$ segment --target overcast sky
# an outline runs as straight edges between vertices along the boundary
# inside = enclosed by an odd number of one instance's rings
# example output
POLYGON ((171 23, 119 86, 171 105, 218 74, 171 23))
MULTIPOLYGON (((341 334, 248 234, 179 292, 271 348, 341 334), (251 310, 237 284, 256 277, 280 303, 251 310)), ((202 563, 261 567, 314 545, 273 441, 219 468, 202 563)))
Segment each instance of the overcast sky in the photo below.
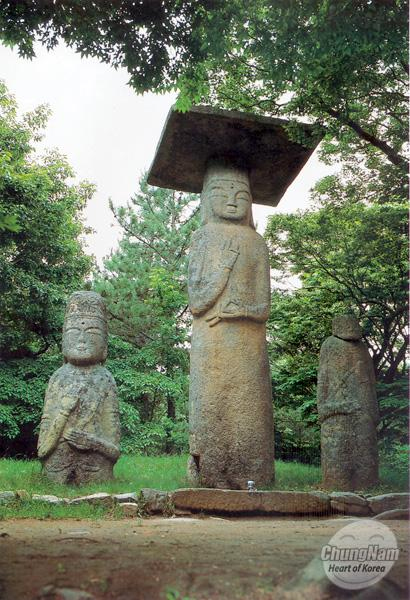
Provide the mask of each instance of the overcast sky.
MULTIPOLYGON (((67 157, 74 169, 78 180, 85 179, 97 184, 97 191, 86 210, 86 222, 96 231, 88 239, 88 252, 95 255, 99 263, 116 245, 119 233, 108 206, 108 198, 112 199, 115 205, 124 205, 137 189, 140 176, 151 164, 166 116, 175 99, 173 94, 156 95, 152 94, 137 95, 127 84, 128 76, 124 69, 115 70, 95 59, 84 59, 70 49, 62 45, 49 53, 39 45, 36 50, 37 57, 31 61, 19 58, 17 52, 0 45, 0 77, 15 96, 22 112, 31 110, 40 104, 48 104, 52 111, 44 139, 39 147, 56 148, 67 157)), ((319 178, 330 172, 329 168, 322 165, 314 154, 295 181, 288 189, 277 208, 254 205, 254 214, 259 233, 263 233, 267 216, 276 211, 287 212, 308 206, 309 190, 319 178)))

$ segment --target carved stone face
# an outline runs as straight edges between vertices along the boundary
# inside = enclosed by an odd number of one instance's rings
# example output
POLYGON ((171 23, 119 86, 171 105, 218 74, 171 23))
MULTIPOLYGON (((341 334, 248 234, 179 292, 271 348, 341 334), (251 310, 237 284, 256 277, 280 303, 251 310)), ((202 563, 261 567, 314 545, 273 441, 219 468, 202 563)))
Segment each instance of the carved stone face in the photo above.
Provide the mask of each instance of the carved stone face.
POLYGON ((63 353, 65 358, 69 363, 80 366, 84 366, 101 363, 106 359, 106 338, 104 328, 99 318, 94 318, 87 316, 82 318, 77 316, 73 318, 67 317, 63 335, 63 353))
POLYGON ((211 172, 207 174, 203 193, 202 202, 206 202, 208 215, 214 221, 231 221, 241 223, 249 223, 250 219, 252 199, 247 175, 235 169, 231 169, 227 167, 213 167, 211 172))
POLYGON ((352 315, 339 315, 333 318, 332 325, 332 331, 333 335, 342 339, 349 340, 360 340, 362 336, 362 332, 358 320, 352 315))

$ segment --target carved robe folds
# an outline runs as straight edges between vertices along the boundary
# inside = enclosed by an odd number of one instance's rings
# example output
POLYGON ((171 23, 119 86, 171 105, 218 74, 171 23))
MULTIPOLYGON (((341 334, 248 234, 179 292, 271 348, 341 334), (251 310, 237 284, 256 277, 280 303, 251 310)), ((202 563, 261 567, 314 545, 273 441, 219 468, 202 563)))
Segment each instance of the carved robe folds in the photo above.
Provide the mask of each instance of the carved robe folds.
POLYGON ((190 405, 190 429, 191 477, 203 486, 220 488, 245 489, 248 480, 254 480, 258 486, 272 481, 274 448, 270 374, 266 343, 266 326, 270 305, 270 287, 268 254, 265 242, 250 226, 237 224, 209 223, 194 234, 190 256, 189 285, 190 306, 194 317, 191 352, 190 405), (240 316, 229 318, 229 313, 240 316))
POLYGON ((43 459, 43 471, 52 480, 59 483, 67 483, 80 484, 111 479, 113 475, 113 467, 119 456, 120 426, 115 382, 108 370, 101 366, 85 367, 77 367, 67 363, 53 374, 46 393, 45 402, 39 437, 40 441, 53 434, 53 438, 59 440, 52 452, 43 459), (89 443, 87 450, 69 443, 65 436, 74 429, 86 435, 89 443))

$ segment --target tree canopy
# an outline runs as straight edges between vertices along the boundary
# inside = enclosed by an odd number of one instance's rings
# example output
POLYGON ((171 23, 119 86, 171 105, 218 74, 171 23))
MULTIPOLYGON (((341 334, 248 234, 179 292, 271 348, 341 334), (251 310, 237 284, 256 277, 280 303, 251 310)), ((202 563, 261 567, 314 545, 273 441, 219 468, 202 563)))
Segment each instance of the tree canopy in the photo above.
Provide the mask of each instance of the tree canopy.
POLYGON ((30 58, 34 56, 33 43, 38 40, 49 49, 55 47, 61 39, 84 56, 93 56, 115 67, 125 67, 129 72, 131 85, 139 91, 163 90, 173 86, 189 64, 195 64, 206 56, 209 46, 215 47, 224 35, 228 25, 227 14, 231 12, 224 0, 208 0, 201 2, 194 0, 177 1, 173 0, 98 0, 84 2, 80 0, 51 0, 15 2, 15 0, 3 0, 0 4, 0 38, 8 45, 18 47, 20 55, 30 58))
POLYGON ((194 78, 186 79, 186 97, 192 97, 195 87, 201 90, 203 99, 224 107, 293 118, 307 117, 325 132, 327 141, 332 140, 342 155, 365 151, 368 146, 376 149, 392 163, 406 169, 403 147, 407 139, 406 115, 407 111, 407 77, 408 73, 407 50, 407 3, 403 0, 358 0, 343 2, 336 0, 306 0, 293 2, 285 1, 254 0, 250 11, 248 3, 237 2, 236 20, 231 29, 224 58, 210 56, 206 62, 197 65, 194 78))
POLYGON ((364 151, 370 146, 404 170, 407 162, 403 150, 406 138, 408 56, 407 51, 408 27, 407 0, 307 0, 290 2, 286 0, 253 0, 251 5, 243 0, 219 0, 174 2, 170 0, 110 1, 46 0, 41 2, 4 0, 0 5, 0 37, 6 45, 17 46, 22 56, 34 56, 33 43, 37 40, 51 49, 62 39, 84 56, 93 56, 116 67, 122 66, 129 71, 131 85, 138 91, 161 91, 175 87, 181 91, 177 106, 184 110, 193 102, 206 101, 225 107, 294 118, 308 118, 324 131, 342 154, 364 151))
MULTIPOLYGON (((319 210, 278 216, 271 219, 266 233, 272 250, 272 265, 282 272, 300 275, 302 288, 294 293, 305 297, 305 311, 321 324, 311 328, 316 333, 326 324, 330 331, 329 318, 337 305, 340 310, 355 311, 363 324, 366 342, 371 352, 377 377, 380 381, 391 382, 401 371, 405 364, 406 347, 408 342, 407 325, 407 238, 408 212, 405 204, 388 204, 367 206, 362 201, 354 200, 340 205, 329 204, 319 210), (320 305, 319 315, 313 304, 320 305)), ((327 183, 332 186, 331 178, 327 183)))
MULTIPOLYGON (((270 217, 265 235, 270 249, 275 282, 272 297, 272 307, 268 330, 272 372, 274 401, 282 431, 288 432, 287 441, 299 428, 302 421, 313 432, 318 430, 316 407, 316 382, 320 347, 326 337, 331 334, 331 320, 337 313, 352 312, 359 318, 374 365, 378 383, 378 396, 382 420, 379 432, 385 450, 393 444, 405 444, 407 439, 406 351, 408 344, 408 298, 407 247, 408 210, 405 189, 392 174, 396 167, 383 165, 390 176, 382 180, 377 171, 363 170, 360 160, 352 158, 342 173, 324 178, 316 184, 313 196, 315 204, 311 209, 291 214, 278 214, 270 217)), ((283 448, 283 438, 278 446, 283 448)))
POLYGON ((5 84, 0 83, 0 214, 7 215, 7 228, 2 232, 0 240, 0 357, 4 359, 35 355, 43 352, 60 338, 64 303, 67 293, 82 286, 84 278, 91 268, 92 259, 83 252, 82 236, 85 231, 81 215, 87 201, 95 189, 86 182, 75 185, 69 181, 74 174, 64 157, 55 152, 48 153, 42 158, 35 157, 32 151, 34 141, 39 138, 49 116, 46 107, 41 107, 19 120, 15 99, 8 93, 5 84))
MULTIPOLYGON (((407 343, 406 314, 407 132, 408 26, 406 0, 252 0, 170 2, 166 0, 80 2, 75 0, 13 2, 5 0, 0 5, 0 39, 30 58, 36 39, 51 49, 61 39, 81 53, 128 70, 131 84, 137 91, 179 89, 178 108, 183 111, 198 102, 290 119, 289 135, 302 142, 298 119, 311 122, 324 135, 320 157, 326 162, 343 160, 343 172, 320 181, 314 190, 315 208, 295 215, 274 215, 265 234, 271 251, 272 265, 278 278, 298 277, 297 289, 274 288, 269 326, 269 348, 273 382, 278 456, 319 459, 319 432, 316 415, 316 377, 320 344, 330 334, 333 315, 352 309, 361 320, 377 373, 382 421, 379 435, 392 446, 407 441, 407 403, 404 391, 405 354, 407 343)), ((186 447, 187 346, 189 330, 185 285, 186 253, 190 233, 197 224, 188 197, 143 185, 130 206, 115 212, 124 232, 118 251, 114 252, 96 278, 95 286, 106 298, 111 316, 110 366, 119 384, 125 444, 127 451, 186 447)), ((11 186, 13 202, 0 206, 0 227, 4 232, 6 289, 0 308, 7 317, 12 351, 40 352, 56 328, 55 307, 60 301, 59 280, 68 284, 88 270, 77 241, 80 230, 78 189, 67 194, 66 176, 60 175, 58 201, 45 219, 45 201, 56 180, 51 173, 69 173, 60 163, 26 166, 30 142, 46 113, 39 111, 24 128, 0 125, 0 140, 8 150, 0 160, 3 187, 11 186), (53 265, 60 265, 58 248, 76 263, 66 272, 44 290, 38 279, 50 273, 39 255, 40 238, 55 254, 53 265), (32 284, 37 303, 32 307, 14 281, 32 284), (19 239, 23 258, 21 271, 10 272, 19 239), (35 232, 22 199, 33 200, 27 204, 41 227, 35 232), (71 232, 71 246, 61 234, 59 223, 71 232)), ((22 372, 46 381, 47 355, 42 355, 33 371, 33 358, 8 364, 5 390, 18 390, 22 372)), ((15 416, 6 421, 12 436, 21 425, 15 416)))
POLYGON ((188 342, 190 323, 186 285, 187 271, 187 256, 191 235, 198 224, 198 203, 195 196, 149 186, 143 178, 140 182, 140 189, 127 206, 112 210, 124 233, 118 248, 104 262, 104 269, 95 276, 94 287, 105 298, 110 318, 110 331, 118 337, 112 348, 118 359, 112 364, 122 400, 123 426, 129 448, 167 450, 186 448, 187 434, 188 342))

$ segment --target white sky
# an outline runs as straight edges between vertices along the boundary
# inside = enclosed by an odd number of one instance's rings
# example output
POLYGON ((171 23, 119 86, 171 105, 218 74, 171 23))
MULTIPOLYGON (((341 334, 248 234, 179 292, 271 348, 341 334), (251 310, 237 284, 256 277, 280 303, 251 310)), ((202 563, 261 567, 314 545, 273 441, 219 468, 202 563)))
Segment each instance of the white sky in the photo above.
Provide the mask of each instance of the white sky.
MULTIPOLYGON (((97 192, 86 208, 86 223, 96 231, 88 237, 88 252, 95 255, 99 263, 116 245, 120 233, 108 205, 109 198, 117 205, 124 205, 137 190, 140 176, 151 164, 166 116, 175 99, 173 94, 156 95, 149 93, 139 96, 127 85, 128 75, 124 69, 117 70, 94 59, 84 59, 70 49, 62 45, 50 52, 38 45, 36 51, 37 57, 31 61, 19 58, 17 52, 0 45, 0 77, 16 97, 20 110, 24 112, 31 110, 40 104, 48 104, 52 110, 45 136, 39 147, 56 148, 67 157, 75 172, 78 180, 86 179, 97 185, 97 192)), ((308 206, 309 190, 318 179, 335 170, 320 163, 315 153, 295 181, 289 188, 277 208, 254 205, 254 215, 258 231, 263 234, 267 217, 275 212, 289 212, 308 206)))

